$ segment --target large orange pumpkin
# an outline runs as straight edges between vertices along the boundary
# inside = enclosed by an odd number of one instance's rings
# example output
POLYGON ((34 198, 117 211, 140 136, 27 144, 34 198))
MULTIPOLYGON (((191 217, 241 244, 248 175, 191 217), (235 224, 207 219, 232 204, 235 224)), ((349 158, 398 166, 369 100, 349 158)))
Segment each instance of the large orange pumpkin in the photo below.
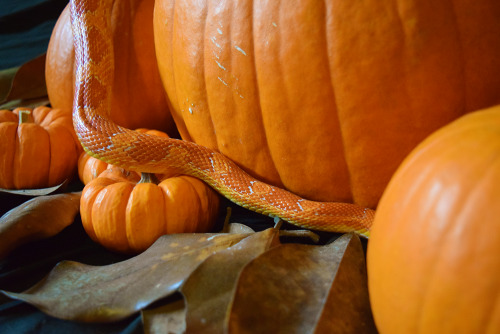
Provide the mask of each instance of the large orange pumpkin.
POLYGON ((73 128, 71 114, 61 109, 55 109, 42 106, 34 109, 24 108, 19 108, 12 110, 0 110, 0 188, 11 189, 28 189, 49 187, 57 185, 64 181, 73 177, 77 166, 77 161, 81 148, 73 128))
POLYGON ((200 1, 192 2, 156 0, 154 22, 155 44, 160 72, 176 123, 183 138, 219 150, 255 176, 310 199, 355 202, 363 206, 375 207, 390 178, 405 156, 430 133, 467 112, 500 103, 500 2, 496 0, 419 1, 401 0, 355 2, 342 0, 322 1, 200 1))
MULTIPOLYGON (((115 1, 112 11, 112 25, 115 54, 115 74, 112 98, 111 117, 117 124, 130 128, 136 128, 143 127, 162 130, 174 135, 176 130, 168 108, 166 98, 162 86, 157 66, 154 47, 152 19, 154 0, 127 0, 123 1, 115 1)), ((69 5, 60 16, 53 30, 47 52, 46 71, 46 80, 48 96, 53 107, 72 110, 75 65, 73 41, 71 26, 69 5)))
POLYGON ((157 183, 149 174, 142 174, 142 179, 136 172, 129 172, 117 167, 111 167, 103 172, 96 178, 88 183, 83 189, 80 207, 82 222, 87 234, 94 240, 110 250, 126 253, 137 253, 146 249, 159 237, 164 234, 181 233, 208 232, 213 226, 218 213, 219 199, 218 194, 201 181, 195 178, 188 176, 163 175, 157 183))
POLYGON ((437 131, 414 150, 397 171, 385 191, 376 214, 367 253, 369 290, 373 313, 378 328, 381 334, 419 333, 432 334, 482 333, 489 334, 500 333, 500 105, 486 110, 470 114, 437 131))

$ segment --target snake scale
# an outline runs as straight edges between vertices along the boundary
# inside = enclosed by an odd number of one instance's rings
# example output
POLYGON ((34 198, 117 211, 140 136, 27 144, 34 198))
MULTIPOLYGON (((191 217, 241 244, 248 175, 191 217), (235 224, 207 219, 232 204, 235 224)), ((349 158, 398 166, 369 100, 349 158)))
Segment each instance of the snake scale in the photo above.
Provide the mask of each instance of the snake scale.
POLYGON ((278 217, 292 224, 309 229, 344 233, 352 231, 368 239, 375 211, 354 204, 329 202, 317 202, 304 199, 290 192, 259 181, 245 172, 222 154, 191 142, 176 139, 164 138, 140 133, 118 126, 109 119, 114 68, 113 47, 110 23, 112 0, 71 0, 71 17, 75 48, 76 66, 76 75, 73 116, 75 130, 85 150, 91 155, 109 163, 131 170, 153 173, 173 172, 193 176, 202 180, 233 202, 250 210, 274 217, 278 217))

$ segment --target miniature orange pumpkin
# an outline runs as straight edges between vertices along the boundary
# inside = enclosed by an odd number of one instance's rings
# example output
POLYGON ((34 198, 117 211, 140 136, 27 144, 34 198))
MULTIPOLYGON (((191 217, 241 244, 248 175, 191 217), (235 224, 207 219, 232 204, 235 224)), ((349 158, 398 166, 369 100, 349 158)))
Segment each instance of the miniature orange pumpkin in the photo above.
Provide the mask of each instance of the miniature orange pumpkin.
POLYGON ((82 152, 78 160, 78 172, 81 182, 85 185, 97 177, 108 168, 109 165, 105 162, 91 156, 85 152, 82 152))
POLYGON ((54 109, 47 107, 38 107, 32 110, 28 108, 18 108, 13 111, 0 109, 0 188, 11 189, 26 189, 41 188, 53 186, 73 177, 76 170, 78 156, 81 150, 73 128, 71 114, 60 109, 54 109))
POLYGON ((381 334, 437 333, 442 334, 469 333, 500 333, 500 146, 500 105, 492 108, 467 115, 434 133, 414 150, 397 171, 385 191, 376 214, 367 253, 368 276, 370 296, 374 318, 381 334))
POLYGON ((150 174, 143 174, 141 179, 137 173, 127 172, 120 168, 111 167, 86 185, 82 193, 81 206, 81 216, 83 225, 88 235, 94 240, 110 250, 126 253, 137 253, 146 249, 160 236, 164 234, 191 232, 208 232, 212 228, 216 218, 219 204, 219 197, 214 191, 198 179, 188 176, 164 176, 156 184, 150 174))
MULTIPOLYGON (((141 127, 154 128, 166 131, 171 134, 175 133, 175 125, 170 114, 157 66, 153 38, 153 10, 154 0, 127 0, 123 1, 115 1, 112 10, 112 23, 116 70, 112 97, 111 118, 118 124, 131 129, 141 127)), ((75 63, 69 4, 61 14, 53 30, 47 51, 46 66, 46 80, 48 96, 52 106, 72 111, 75 63)))
MULTIPOLYGON (((105 170, 113 166, 108 164, 108 163, 93 157, 83 151, 78 160, 78 171, 79 177, 83 184, 85 185, 92 180, 96 178, 105 170)), ((153 130, 140 128, 135 130, 136 131, 150 134, 155 135, 161 137, 168 137, 167 133, 157 130, 153 130)))
POLYGON ((429 134, 465 113, 500 103, 500 0, 456 1, 452 2, 404 0, 350 2, 342 0, 322 1, 203 1, 187 2, 156 0, 154 15, 155 45, 159 68, 175 121, 183 138, 220 151, 256 177, 313 200, 354 202, 362 206, 374 208, 393 173, 407 154, 429 134))

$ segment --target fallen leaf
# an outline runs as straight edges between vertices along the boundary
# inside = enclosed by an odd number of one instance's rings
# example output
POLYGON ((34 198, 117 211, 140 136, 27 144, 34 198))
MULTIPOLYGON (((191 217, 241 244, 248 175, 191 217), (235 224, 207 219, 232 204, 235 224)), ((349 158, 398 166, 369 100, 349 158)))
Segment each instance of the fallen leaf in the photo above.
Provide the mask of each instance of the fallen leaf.
POLYGON ((230 223, 231 218, 232 214, 232 207, 228 206, 227 208, 226 206, 226 214, 221 232, 222 233, 254 233, 255 231, 250 227, 246 225, 234 222, 230 223))
POLYGON ((236 333, 376 333, 371 314, 368 297, 364 256, 359 238, 352 234, 347 234, 325 246, 315 246, 296 244, 284 244, 271 249, 248 264, 241 272, 230 313, 229 324, 229 332, 236 333))
POLYGON ((144 331, 145 334, 180 334, 184 333, 186 328, 185 319, 185 308, 184 301, 182 298, 175 301, 159 307, 151 309, 142 310, 142 319, 144 331))
POLYGON ((144 308, 152 303, 177 291, 186 278, 195 270, 198 265, 215 252, 225 249, 245 238, 249 234, 213 234, 195 233, 166 235, 159 238, 149 249, 135 257, 121 262, 105 266, 92 266, 70 261, 60 262, 48 275, 45 279, 23 293, 1 291, 7 296, 30 303, 49 315, 62 319, 90 322, 108 322, 122 319, 144 308))
POLYGON ((252 235, 231 247, 210 256, 192 273, 182 286, 180 290, 184 296, 187 309, 186 316, 186 332, 191 333, 223 333, 226 326, 229 308, 238 280, 239 274, 245 265, 253 259, 279 243, 279 230, 271 228, 252 235))
POLYGON ((314 333, 377 333, 370 307, 368 289, 365 256, 358 235, 350 234, 352 235, 346 235, 335 244, 334 252, 338 253, 343 252, 342 260, 338 268, 320 317, 317 322, 314 333))
POLYGON ((23 244, 36 240, 53 236, 59 233, 66 227, 73 223, 75 217, 79 211, 80 193, 67 193, 63 194, 51 195, 37 197, 27 201, 4 214, 0 219, 0 258, 3 258, 14 249, 23 244))
POLYGON ((5 193, 17 195, 34 196, 41 196, 48 195, 57 191, 61 189, 66 186, 67 186, 68 181, 66 180, 60 184, 52 187, 36 189, 22 189, 18 190, 10 189, 6 189, 0 188, 0 192, 5 193))
MULTIPOLYGON (((44 54, 33 59, 18 67, 0 71, 0 104, 10 101, 17 100, 26 100, 45 97, 47 94, 45 80, 45 54, 44 54)), ((6 108, 5 104, 2 108, 6 108)))
POLYGON ((231 223, 228 225, 228 229, 227 233, 241 234, 242 232, 243 234, 250 233, 254 233, 255 231, 250 227, 246 225, 238 223, 231 223))

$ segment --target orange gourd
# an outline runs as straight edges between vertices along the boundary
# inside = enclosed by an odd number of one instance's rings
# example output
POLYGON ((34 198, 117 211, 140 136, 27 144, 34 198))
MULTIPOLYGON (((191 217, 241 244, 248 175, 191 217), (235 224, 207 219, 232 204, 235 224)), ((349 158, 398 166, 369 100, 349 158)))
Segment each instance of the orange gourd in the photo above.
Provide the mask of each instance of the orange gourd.
POLYGON ((74 132, 72 123, 71 114, 61 109, 55 109, 47 107, 38 107, 32 110, 28 108, 18 108, 12 111, 8 110, 0 110, 0 188, 9 189, 28 189, 43 188, 57 185, 74 176, 77 165, 77 161, 81 148, 74 132))
MULTIPOLYGON (((142 127, 153 128, 165 131, 171 134, 175 134, 175 125, 171 117, 161 82, 157 66, 154 47, 152 21, 154 0, 127 0, 114 2, 112 13, 112 21, 113 39, 115 51, 115 72, 114 85, 112 97, 111 118, 118 124, 132 129, 142 127)), ((53 30, 47 51, 46 66, 46 80, 48 96, 52 106, 72 111, 74 81, 75 77, 74 73, 76 69, 69 6, 67 6, 61 14, 53 30)))
POLYGON ((108 163, 98 159, 91 156, 85 152, 82 152, 78 160, 78 173, 80 181, 85 185, 97 177, 109 167, 108 163))
POLYGON ((125 171, 116 167, 111 167, 103 172, 100 176, 88 183, 83 189, 80 210, 83 225, 88 235, 95 241, 113 251, 125 253, 137 253, 146 249, 159 237, 164 234, 192 232, 209 232, 213 226, 217 215, 219 203, 219 197, 213 190, 199 180, 188 176, 163 176, 156 184, 150 174, 143 174, 141 179, 137 173, 125 171))
MULTIPOLYGON (((83 151, 78 160, 78 172, 79 178, 84 185, 88 183, 92 180, 96 178, 105 170, 109 168, 113 167, 113 165, 108 165, 108 163, 93 157, 83 151)), ((154 130, 142 128, 134 130, 139 132, 146 133, 154 135, 161 137, 169 137, 166 133, 158 130, 154 130)))
POLYGON ((383 196, 376 214, 367 253, 368 279, 370 296, 374 318, 380 334, 419 333, 432 334, 483 333, 487 334, 500 333, 500 105, 467 115, 431 135, 408 156, 395 174, 383 196))
POLYGON ((155 45, 159 68, 175 121, 183 138, 218 150, 236 162, 255 177, 285 188, 303 197, 314 200, 354 202, 362 206, 374 208, 393 173, 407 154, 429 134, 467 112, 500 103, 500 2, 496 0, 458 1, 453 2, 405 0, 351 2, 342 0, 322 1, 207 1, 185 2, 156 0, 154 21, 155 45))

